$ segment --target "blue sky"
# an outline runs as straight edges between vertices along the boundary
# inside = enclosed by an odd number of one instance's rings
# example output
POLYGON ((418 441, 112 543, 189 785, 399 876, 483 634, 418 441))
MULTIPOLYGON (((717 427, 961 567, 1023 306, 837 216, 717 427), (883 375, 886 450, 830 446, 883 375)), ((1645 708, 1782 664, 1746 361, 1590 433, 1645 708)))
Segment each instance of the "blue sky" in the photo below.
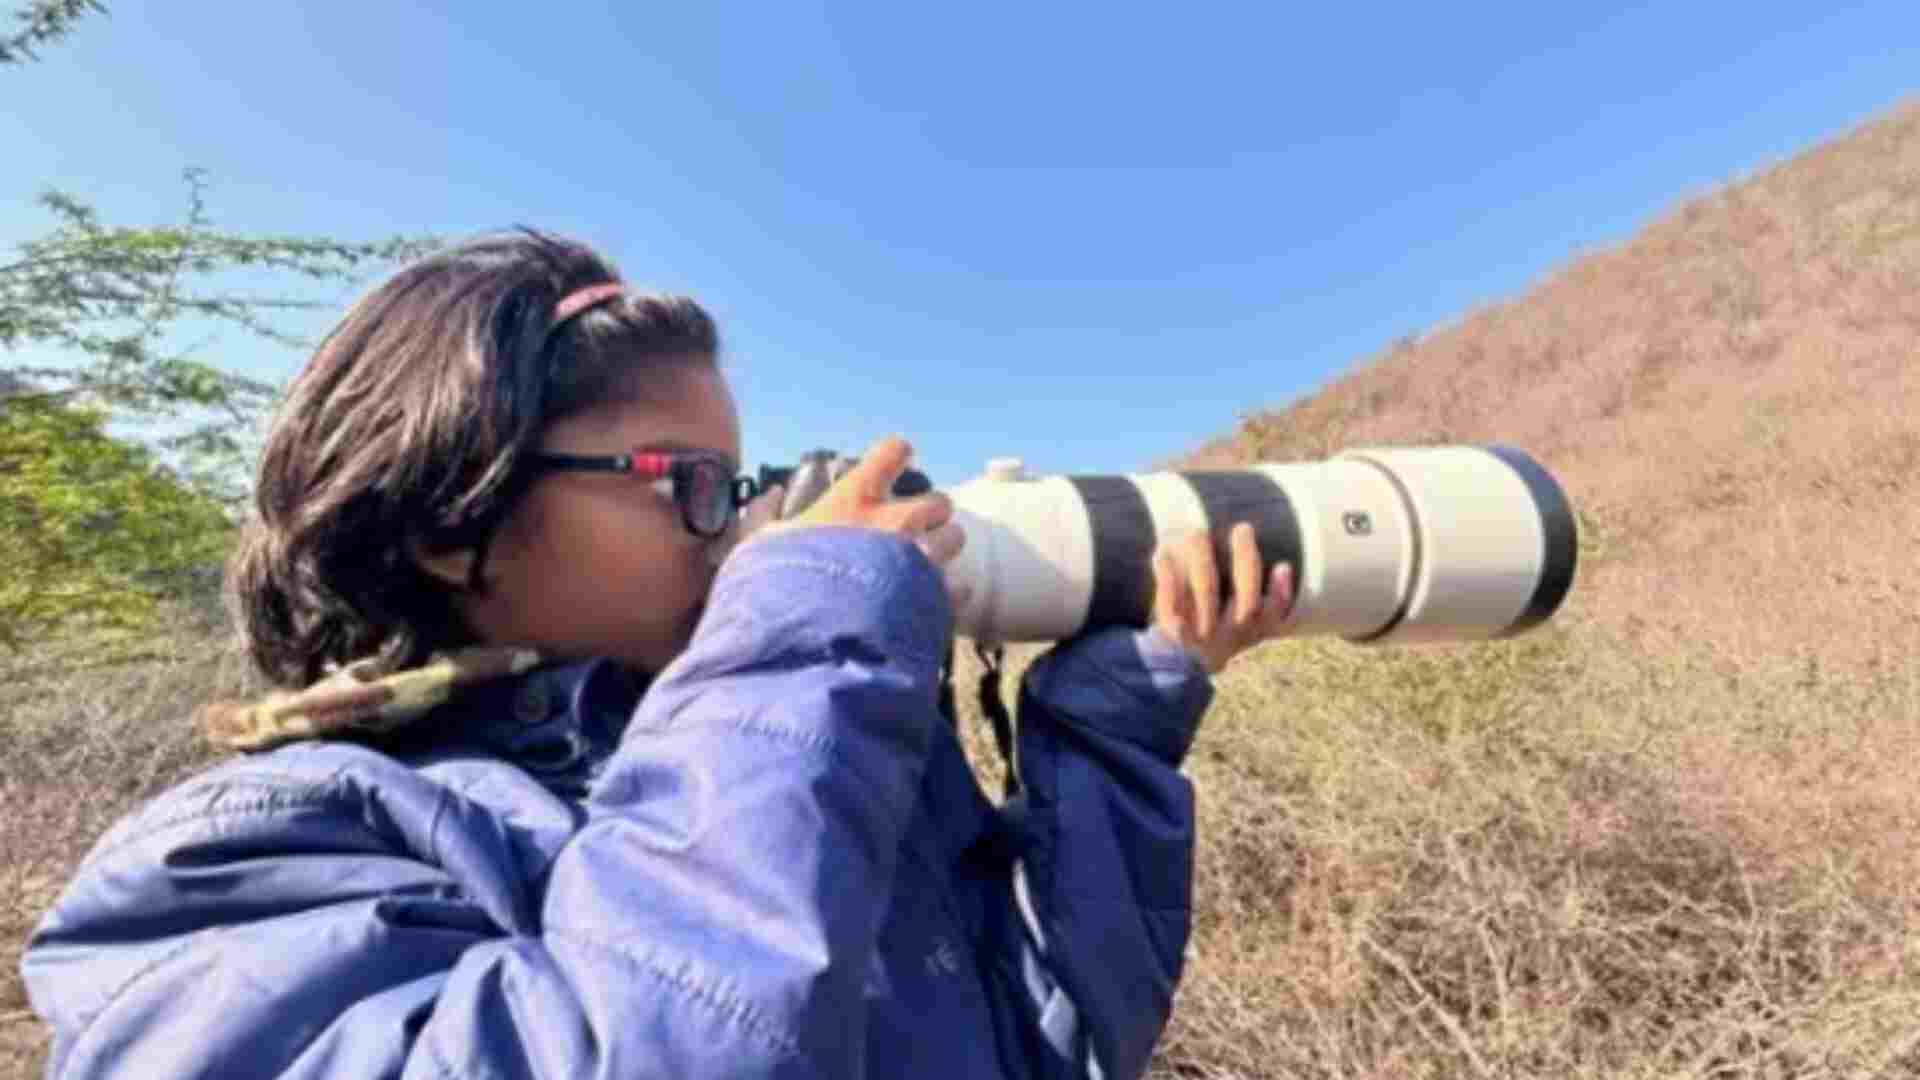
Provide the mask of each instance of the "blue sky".
MULTIPOLYGON (((527 222, 595 242, 637 283, 693 292, 722 319, 751 462, 783 461, 816 444, 853 450, 892 430, 911 436, 937 483, 959 482, 1002 453, 1044 472, 1135 470, 1228 430, 1242 414, 1305 394, 1390 342, 1514 294, 1575 253, 1617 242, 1682 199, 1780 160, 1882 112, 1913 90, 1920 63, 1920 7, 1908 3, 1453 5, 739 3, 166 3, 123 0, 36 66, 0 71, 0 244, 30 236, 48 222, 30 201, 46 185, 81 193, 114 222, 177 220, 184 167, 210 169, 214 217, 227 228, 372 237, 393 232, 462 234, 527 222)), ((221 360, 251 374, 285 380, 305 358, 232 333, 221 338, 221 360)))

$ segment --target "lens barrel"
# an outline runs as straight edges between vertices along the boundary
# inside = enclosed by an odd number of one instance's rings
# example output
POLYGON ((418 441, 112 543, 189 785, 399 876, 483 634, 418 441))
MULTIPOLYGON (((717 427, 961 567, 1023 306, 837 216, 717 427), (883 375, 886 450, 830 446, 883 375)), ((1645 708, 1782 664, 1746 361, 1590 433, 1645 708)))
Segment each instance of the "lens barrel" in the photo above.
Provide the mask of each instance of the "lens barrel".
POLYGON ((1226 548, 1229 527, 1241 521, 1252 523, 1265 570, 1285 561, 1295 566, 1295 633, 1335 634, 1357 643, 1404 644, 1483 640, 1523 633, 1554 615, 1570 592, 1577 566, 1577 528, 1572 504, 1552 474, 1525 452, 1503 445, 1355 449, 1325 461, 1203 471, 1027 477, 1017 464, 998 460, 985 476, 948 490, 968 542, 946 571, 970 596, 955 620, 961 635, 997 642, 1059 639, 1096 624, 1146 625, 1152 613, 1152 553, 1160 541, 1200 529, 1211 534, 1222 569, 1231 565, 1226 548))

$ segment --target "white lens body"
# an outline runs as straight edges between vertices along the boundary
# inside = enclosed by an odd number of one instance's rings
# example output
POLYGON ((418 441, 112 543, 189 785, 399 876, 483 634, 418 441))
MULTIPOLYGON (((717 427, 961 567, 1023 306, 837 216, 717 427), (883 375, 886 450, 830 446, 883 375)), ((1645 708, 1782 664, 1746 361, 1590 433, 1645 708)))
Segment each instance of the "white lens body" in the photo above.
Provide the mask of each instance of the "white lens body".
POLYGON ((997 461, 985 476, 948 490, 967 541, 946 572, 969 596, 956 618, 959 634, 988 642, 1045 641, 1072 636, 1093 621, 1144 625, 1151 612, 1151 552, 1157 543, 1196 531, 1210 532, 1218 545, 1236 520, 1253 521, 1266 568, 1283 561, 1296 565, 1294 633, 1338 635, 1357 642, 1407 644, 1480 640, 1523 632, 1556 611, 1571 585, 1576 545, 1572 510, 1559 486, 1532 458, 1508 448, 1443 447, 1355 449, 1323 462, 1260 465, 1238 470, 1028 478, 1014 462, 997 461))

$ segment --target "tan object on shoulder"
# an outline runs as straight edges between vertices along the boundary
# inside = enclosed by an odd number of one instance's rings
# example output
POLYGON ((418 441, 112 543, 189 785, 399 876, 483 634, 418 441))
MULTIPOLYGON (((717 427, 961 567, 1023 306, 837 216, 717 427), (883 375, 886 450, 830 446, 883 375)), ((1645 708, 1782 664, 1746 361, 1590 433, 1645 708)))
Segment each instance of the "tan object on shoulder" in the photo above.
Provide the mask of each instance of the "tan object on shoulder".
POLYGON ((538 651, 508 646, 477 646, 436 655, 421 667, 376 676, 372 660, 353 661, 302 691, 277 691, 257 702, 214 702, 200 708, 195 721, 208 741, 224 749, 255 752, 294 741, 350 733, 380 733, 398 729, 448 700, 457 688, 528 671, 542 661, 538 651))

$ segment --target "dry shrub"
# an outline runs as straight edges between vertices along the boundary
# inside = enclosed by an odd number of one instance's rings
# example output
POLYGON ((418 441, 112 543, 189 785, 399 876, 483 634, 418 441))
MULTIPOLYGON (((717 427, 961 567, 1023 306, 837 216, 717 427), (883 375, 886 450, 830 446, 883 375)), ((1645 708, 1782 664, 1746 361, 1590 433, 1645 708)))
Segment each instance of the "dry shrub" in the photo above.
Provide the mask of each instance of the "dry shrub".
POLYGON ((1867 773, 1920 694, 1920 671, 1870 687, 1804 689, 1792 672, 1726 682, 1707 664, 1647 659, 1587 625, 1502 644, 1376 653, 1326 641, 1275 644, 1229 674, 1190 768, 1203 800, 1195 940, 1176 1018, 1158 1059, 1163 1076, 1403 1076, 1875 1075, 1899 1061, 1916 1068, 1920 975, 1911 969, 1916 855, 1909 842, 1881 842, 1885 825, 1920 814, 1920 792, 1897 786, 1897 766, 1881 767, 1869 789, 1782 779, 1867 773), (1835 712, 1833 694, 1865 710, 1835 712))
POLYGON ((133 658, 121 647, 86 638, 5 658, 0 670, 0 860, 0 1078, 39 1076, 45 1048, 45 1029, 29 1011, 17 964, 27 935, 101 832, 135 805, 209 760, 206 747, 193 736, 188 718, 194 707, 216 695, 248 692, 240 657, 195 613, 184 612, 173 622, 184 631, 176 637, 155 641, 133 658), (102 665, 102 654, 119 656, 117 662, 102 665))

